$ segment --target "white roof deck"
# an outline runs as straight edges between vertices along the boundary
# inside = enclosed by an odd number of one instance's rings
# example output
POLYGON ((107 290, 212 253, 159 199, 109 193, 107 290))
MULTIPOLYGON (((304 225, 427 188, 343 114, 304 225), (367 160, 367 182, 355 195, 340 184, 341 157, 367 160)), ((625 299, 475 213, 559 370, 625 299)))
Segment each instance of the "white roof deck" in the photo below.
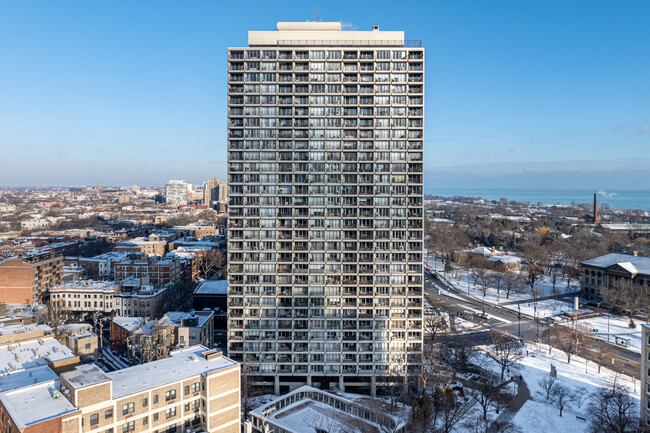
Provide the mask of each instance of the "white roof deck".
POLYGON ((238 365, 235 361, 223 356, 207 360, 201 354, 209 349, 201 345, 197 345, 171 352, 170 357, 163 359, 108 373, 107 376, 113 380, 113 398, 115 399, 147 390, 160 387, 170 383, 213 371, 238 365))

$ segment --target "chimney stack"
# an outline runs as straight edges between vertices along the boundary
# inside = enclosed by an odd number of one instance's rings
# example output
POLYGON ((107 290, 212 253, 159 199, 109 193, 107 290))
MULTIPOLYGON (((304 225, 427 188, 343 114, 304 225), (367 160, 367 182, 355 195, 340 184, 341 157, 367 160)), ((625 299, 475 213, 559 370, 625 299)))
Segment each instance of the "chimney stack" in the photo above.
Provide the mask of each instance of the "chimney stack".
POLYGON ((593 215, 594 223, 598 223, 601 221, 599 216, 598 215, 598 206, 597 197, 598 193, 594 193, 593 211, 593 215))

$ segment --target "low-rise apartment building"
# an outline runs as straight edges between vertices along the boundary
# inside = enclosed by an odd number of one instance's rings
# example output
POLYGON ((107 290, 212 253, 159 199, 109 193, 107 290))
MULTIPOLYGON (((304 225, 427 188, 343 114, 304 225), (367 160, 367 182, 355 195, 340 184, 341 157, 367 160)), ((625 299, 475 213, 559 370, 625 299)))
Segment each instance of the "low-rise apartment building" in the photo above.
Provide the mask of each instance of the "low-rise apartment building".
POLYGON ((109 373, 105 373, 95 365, 85 365, 61 375, 61 392, 81 412, 63 419, 64 426, 78 426, 70 431, 87 432, 95 430, 102 432, 118 431, 127 432, 208 432, 239 433, 240 419, 239 365, 216 351, 200 346, 192 347, 172 352, 168 358, 109 373))
POLYGON ((109 373, 105 373, 93 364, 82 365, 71 371, 61 374, 60 381, 55 380, 25 386, 20 390, 0 393, 0 413, 4 414, 0 432, 5 433, 10 430, 5 426, 11 425, 11 431, 82 433, 94 431, 101 433, 131 432, 154 433, 191 432, 240 433, 240 365, 219 353, 201 346, 193 346, 188 348, 172 352, 168 358, 109 373), (32 409, 39 406, 38 412, 32 409))
POLYGON ((138 260, 128 260, 115 263, 115 280, 121 280, 142 277, 148 277, 150 284, 161 285, 180 281, 182 275, 180 262, 171 258, 155 260, 146 259, 138 260))
POLYGON ((75 313, 91 313, 98 312, 110 314, 115 308, 114 303, 114 297, 119 290, 119 285, 113 282, 86 280, 78 280, 69 282, 50 289, 50 299, 53 301, 59 301, 59 305, 63 305, 68 311, 75 313))
POLYGON ((136 317, 158 318, 162 316, 167 292, 167 287, 161 286, 157 287, 150 285, 144 285, 133 288, 124 284, 119 292, 114 295, 114 309, 117 315, 121 316, 136 317))

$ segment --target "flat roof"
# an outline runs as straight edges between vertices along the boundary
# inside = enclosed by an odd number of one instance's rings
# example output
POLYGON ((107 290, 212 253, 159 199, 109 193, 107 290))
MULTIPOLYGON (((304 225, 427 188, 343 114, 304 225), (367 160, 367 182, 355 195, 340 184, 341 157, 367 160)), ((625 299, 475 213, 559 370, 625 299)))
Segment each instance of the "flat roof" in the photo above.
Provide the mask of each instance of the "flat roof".
POLYGON ((0 376, 0 392, 4 392, 16 389, 18 389, 33 385, 37 383, 58 379, 58 377, 48 366, 41 366, 23 370, 11 372, 0 376))
POLYGON ((52 335, 35 340, 0 346, 0 374, 18 370, 23 370, 39 366, 46 365, 49 363, 65 359, 74 358, 75 356, 69 348, 55 340, 52 335))
POLYGON ((67 398, 60 393, 60 385, 58 380, 52 380, 21 389, 0 393, 0 400, 11 417, 19 429, 73 412, 78 410, 71 404, 67 398))
POLYGON ((113 398, 115 399, 147 390, 160 387, 166 384, 175 382, 209 372, 236 366, 236 362, 222 355, 208 360, 204 358, 201 354, 209 349, 200 345, 196 345, 171 352, 169 357, 159 360, 112 372, 107 374, 113 381, 113 398))
POLYGON ((74 370, 67 372, 61 374, 61 377, 66 379, 69 384, 76 388, 94 385, 111 380, 111 378, 102 370, 94 364, 78 365, 74 370))
POLYGON ((228 285, 227 280, 207 280, 209 281, 204 281, 195 289, 194 294, 207 295, 227 295, 227 291, 228 285))

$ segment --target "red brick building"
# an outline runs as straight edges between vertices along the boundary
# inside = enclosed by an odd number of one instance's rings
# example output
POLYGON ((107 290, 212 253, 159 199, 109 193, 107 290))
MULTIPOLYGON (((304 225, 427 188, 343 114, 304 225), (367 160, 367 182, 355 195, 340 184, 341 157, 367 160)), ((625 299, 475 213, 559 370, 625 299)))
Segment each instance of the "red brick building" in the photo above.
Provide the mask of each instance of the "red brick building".
POLYGON ((31 304, 35 302, 45 302, 49 288, 59 285, 64 282, 62 270, 63 258, 51 255, 46 257, 13 257, 0 259, 0 300, 7 303, 31 304))
POLYGON ((143 260, 130 260, 119 262, 114 264, 115 274, 115 279, 119 281, 132 278, 137 278, 148 277, 150 285, 159 285, 181 281, 182 274, 181 265, 178 260, 170 259, 164 259, 160 260, 152 259, 145 259, 143 260))

